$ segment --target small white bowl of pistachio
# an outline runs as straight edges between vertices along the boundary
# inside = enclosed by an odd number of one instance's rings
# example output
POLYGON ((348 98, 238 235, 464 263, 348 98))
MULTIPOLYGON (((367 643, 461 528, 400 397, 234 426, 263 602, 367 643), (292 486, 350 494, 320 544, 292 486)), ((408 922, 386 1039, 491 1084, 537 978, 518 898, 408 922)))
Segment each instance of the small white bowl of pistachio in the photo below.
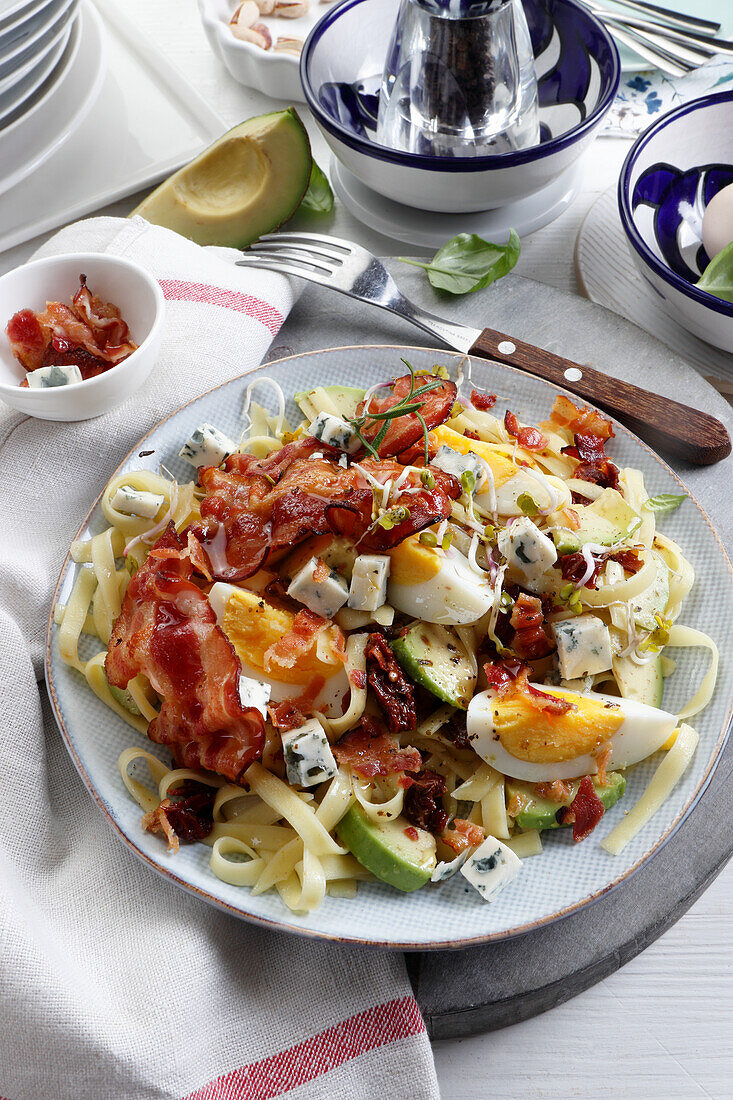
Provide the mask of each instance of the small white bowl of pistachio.
POLYGON ((201 19, 211 48, 237 81, 275 98, 298 102, 305 102, 299 74, 299 57, 304 42, 311 30, 329 8, 332 0, 198 0, 201 19))

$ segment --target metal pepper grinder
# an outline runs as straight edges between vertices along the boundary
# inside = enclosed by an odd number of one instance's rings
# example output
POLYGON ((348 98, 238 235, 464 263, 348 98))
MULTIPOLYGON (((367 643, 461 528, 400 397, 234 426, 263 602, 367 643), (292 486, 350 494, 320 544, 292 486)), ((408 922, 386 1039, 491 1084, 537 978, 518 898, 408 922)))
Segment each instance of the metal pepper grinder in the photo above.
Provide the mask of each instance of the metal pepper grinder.
POLYGON ((402 0, 393 32, 381 84, 377 133, 377 141, 392 148, 439 157, 483 156, 527 148, 540 142, 537 85, 531 41, 521 0, 402 0))

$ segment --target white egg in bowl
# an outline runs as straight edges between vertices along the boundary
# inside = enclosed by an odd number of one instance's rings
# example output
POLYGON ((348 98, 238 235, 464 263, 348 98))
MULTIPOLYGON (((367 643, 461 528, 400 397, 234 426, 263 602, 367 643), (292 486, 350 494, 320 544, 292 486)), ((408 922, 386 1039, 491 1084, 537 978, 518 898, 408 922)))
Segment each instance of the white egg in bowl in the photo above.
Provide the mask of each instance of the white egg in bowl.
POLYGON ((610 755, 604 764, 608 770, 628 767, 647 758, 667 741, 677 724, 676 716, 640 702, 593 692, 582 694, 565 689, 538 686, 538 690, 571 704, 563 714, 544 709, 526 691, 516 690, 502 695, 491 689, 474 696, 468 707, 467 730, 470 744, 481 758, 507 776, 532 782, 548 782, 597 774, 598 756, 609 745, 610 755))
POLYGON ((343 636, 338 626, 329 623, 322 631, 303 636, 302 643, 290 644, 295 617, 291 611, 275 606, 260 593, 218 581, 212 586, 208 597, 219 626, 232 644, 241 662, 243 676, 262 682, 270 687, 270 699, 274 702, 296 699, 307 692, 311 708, 322 709, 330 716, 340 716, 343 699, 350 691, 343 658, 343 636))

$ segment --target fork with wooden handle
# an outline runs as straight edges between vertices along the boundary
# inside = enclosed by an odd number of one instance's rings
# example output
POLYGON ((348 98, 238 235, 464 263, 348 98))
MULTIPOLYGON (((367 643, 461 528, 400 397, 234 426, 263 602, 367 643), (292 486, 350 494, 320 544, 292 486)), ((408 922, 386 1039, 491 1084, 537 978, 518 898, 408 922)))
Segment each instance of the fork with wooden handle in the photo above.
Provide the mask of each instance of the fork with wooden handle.
POLYGON ((417 307, 404 296, 383 264, 363 247, 341 239, 313 233, 284 232, 264 236, 237 261, 238 266, 266 268, 323 285, 365 303, 376 305, 401 317, 460 352, 503 363, 550 382, 596 404, 617 417, 657 449, 698 465, 713 464, 731 453, 731 442, 727 429, 719 420, 705 413, 530 344, 490 328, 476 329, 440 318, 417 307))

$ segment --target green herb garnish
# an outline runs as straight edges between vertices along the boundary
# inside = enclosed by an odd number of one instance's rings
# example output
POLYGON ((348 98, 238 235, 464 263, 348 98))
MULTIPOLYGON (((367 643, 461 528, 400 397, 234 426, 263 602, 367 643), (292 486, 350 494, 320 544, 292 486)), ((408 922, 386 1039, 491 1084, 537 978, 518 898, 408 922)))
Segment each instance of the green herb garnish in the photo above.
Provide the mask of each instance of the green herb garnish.
POLYGON ((529 493, 522 493, 517 500, 517 505, 525 516, 535 516, 539 514, 539 506, 531 496, 529 493))
POLYGON ((696 286, 700 289, 725 301, 733 302, 733 242, 730 242, 722 251, 717 254, 709 264, 696 286))
POLYGON ((376 459, 380 458, 378 449, 385 437, 391 420, 414 413, 421 424, 423 430, 425 461, 429 462, 428 439, 428 429, 425 421, 421 414, 422 403, 414 399, 442 385, 441 379, 435 379, 415 390, 416 376, 413 367, 405 358, 400 359, 409 370, 411 378, 410 391, 397 404, 383 411, 369 411, 368 403, 359 417, 349 418, 348 422, 367 451, 376 459), (361 430, 368 421, 377 421, 382 423, 373 440, 367 440, 361 430))
POLYGON ((474 234, 460 233, 440 248, 431 261, 427 263, 400 257, 401 261, 424 269, 432 286, 456 295, 461 295, 481 290, 508 273, 517 263, 521 249, 521 242, 515 231, 511 229, 509 240, 504 246, 491 243, 474 234))
POLYGON ((660 494, 646 500, 643 505, 644 510, 656 513, 666 513, 676 510, 683 502, 686 498, 686 494, 677 495, 673 494, 660 494))
POLYGON ((300 208, 317 213, 329 213, 333 210, 334 202, 333 192, 326 176, 313 159, 308 188, 300 204, 300 208))

